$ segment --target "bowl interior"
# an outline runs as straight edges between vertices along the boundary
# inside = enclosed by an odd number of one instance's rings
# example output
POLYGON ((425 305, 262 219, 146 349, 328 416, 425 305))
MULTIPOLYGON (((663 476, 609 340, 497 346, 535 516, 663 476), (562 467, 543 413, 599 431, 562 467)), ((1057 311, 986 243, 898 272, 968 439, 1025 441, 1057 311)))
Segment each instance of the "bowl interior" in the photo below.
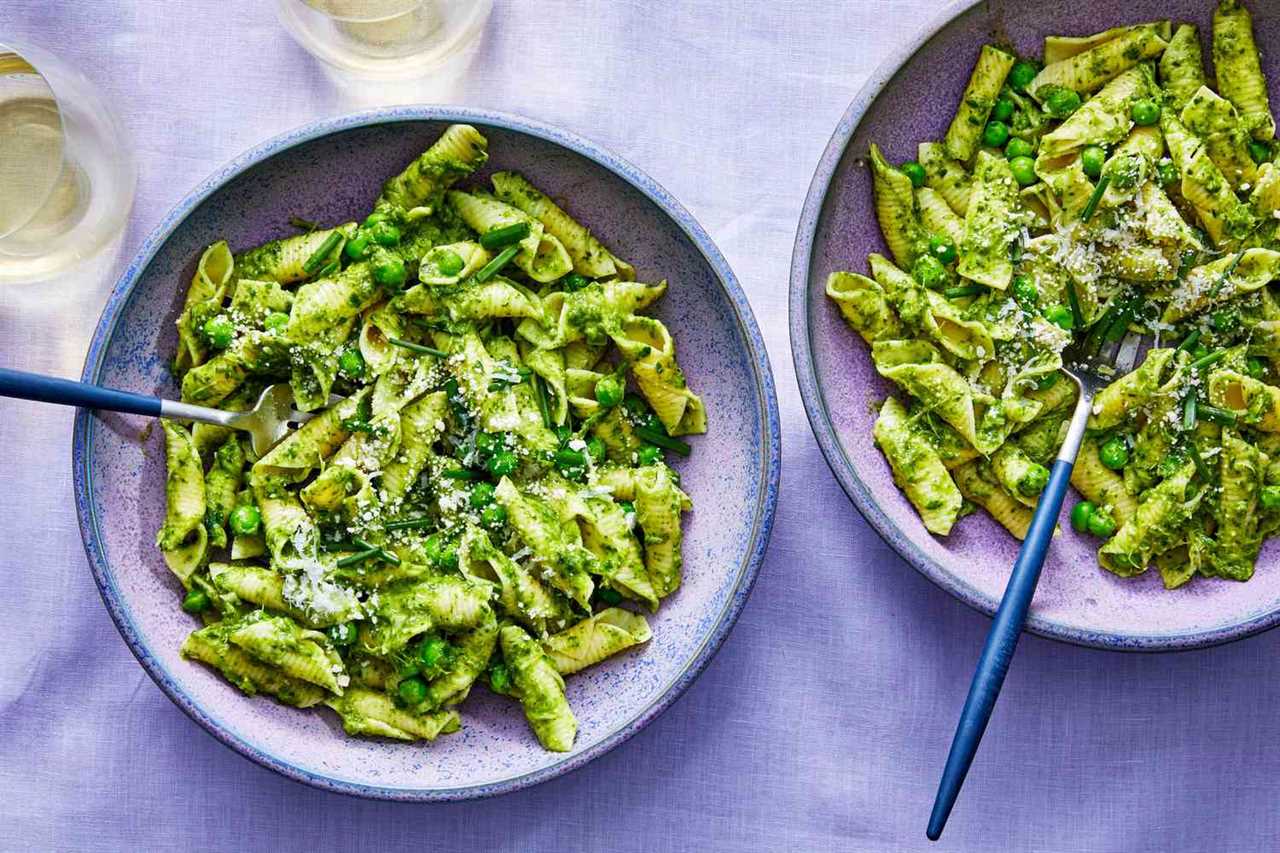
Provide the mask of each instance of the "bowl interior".
MULTIPOLYGON (((873 405, 890 392, 890 384, 875 374, 866 345, 846 325, 822 289, 831 270, 865 271, 868 252, 887 252, 874 215, 870 174, 864 160, 873 141, 893 163, 914 159, 920 141, 942 139, 981 45, 991 40, 1014 45, 1022 54, 1040 54, 1046 34, 1083 35, 1116 25, 1166 18, 1199 24, 1207 58, 1213 4, 1207 0, 1135 0, 1129 3, 1087 0, 1030 3, 998 1, 977 4, 954 18, 914 51, 904 49, 900 67, 891 62, 875 75, 845 115, 818 169, 798 235, 792 298, 793 344, 801 386, 812 425, 835 474, 869 520, 906 559, 949 591, 987 612, 994 612, 1019 544, 985 513, 963 519, 945 541, 928 533, 907 501, 893 485, 887 464, 872 442, 873 405)), ((1095 541, 1071 530, 1063 512, 1062 527, 1049 554, 1033 604, 1031 627, 1040 633, 1085 644, 1124 648, 1183 648, 1227 640, 1270 625, 1280 614, 1280 548, 1274 540, 1264 548, 1255 578, 1246 584, 1200 579, 1175 592, 1164 591, 1156 571, 1132 580, 1119 579, 1096 566, 1095 541)), ((1280 86, 1280 7, 1256 0, 1250 4, 1273 95, 1280 86)))
MULTIPOLYGON (((668 278, 672 286, 656 312, 676 336, 681 364, 708 407, 711 432, 691 441, 696 451, 676 465, 696 505, 685 521, 685 585, 652 617, 653 639, 647 646, 569 679, 568 696, 581 724, 577 744, 569 756, 544 752, 530 733, 518 706, 478 688, 463 707, 463 731, 426 746, 347 738, 328 710, 296 711, 263 698, 248 699, 208 669, 179 658, 178 647, 197 622, 178 609, 179 590, 152 543, 163 513, 164 456, 160 432, 144 419, 110 414, 81 415, 77 431, 77 482, 88 551, 109 607, 134 651, 172 698, 217 736, 256 760, 309 782, 359 794, 424 799, 489 794, 530 783, 585 762, 638 728, 674 698, 712 654, 748 592, 771 521, 776 465, 776 405, 754 323, 731 275, 708 240, 709 259, 676 219, 611 168, 546 137, 550 130, 511 129, 464 113, 447 117, 477 124, 490 141, 490 168, 521 170, 633 263, 642 279, 668 278)), ((201 249, 223 237, 237 250, 289 232, 290 215, 323 222, 347 221, 369 210, 382 182, 432 142, 450 121, 406 119, 398 112, 396 120, 333 122, 272 143, 240 159, 248 168, 233 164, 206 184, 213 188, 167 235, 142 251, 121 287, 136 278, 130 293, 118 289, 106 311, 86 368, 86 376, 107 386, 171 396, 178 392, 167 368, 175 343, 174 320, 201 249)))

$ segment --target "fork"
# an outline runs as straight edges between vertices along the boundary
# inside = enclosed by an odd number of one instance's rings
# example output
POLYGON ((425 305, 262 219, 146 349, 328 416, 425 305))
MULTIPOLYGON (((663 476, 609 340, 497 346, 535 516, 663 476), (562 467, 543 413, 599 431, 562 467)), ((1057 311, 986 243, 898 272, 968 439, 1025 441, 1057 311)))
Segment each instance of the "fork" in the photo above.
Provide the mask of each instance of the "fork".
MULTIPOLYGON (((930 841, 939 839, 979 746, 1015 652, 1061 510, 1096 392, 1133 369, 1145 342, 1140 336, 1128 333, 1130 306, 1113 305, 1084 337, 1063 352, 1063 371, 1076 386, 1078 396, 1066 435, 1037 504, 1027 534, 1017 556, 1007 586, 982 649, 941 778, 926 833, 930 841)), ((1072 298, 1073 315, 1077 326, 1081 325, 1078 306, 1072 298)))
POLYGON ((233 412, 128 392, 70 380, 0 368, 0 396, 171 419, 196 421, 250 433, 254 452, 261 458, 292 429, 312 418, 312 414, 292 410, 293 394, 288 383, 273 384, 264 390, 252 408, 243 412, 233 412))

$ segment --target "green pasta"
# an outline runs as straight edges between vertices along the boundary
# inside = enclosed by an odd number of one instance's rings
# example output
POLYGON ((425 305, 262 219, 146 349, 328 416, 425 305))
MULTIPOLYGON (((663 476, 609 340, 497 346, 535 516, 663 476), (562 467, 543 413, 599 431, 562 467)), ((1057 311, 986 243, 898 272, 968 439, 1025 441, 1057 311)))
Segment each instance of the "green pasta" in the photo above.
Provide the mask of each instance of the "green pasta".
POLYGON ((693 507, 662 449, 691 450, 679 437, 707 431, 707 411, 680 366, 671 329, 644 313, 668 286, 635 281, 635 270, 549 196, 516 172, 495 173, 492 193, 463 182, 488 159, 487 142, 475 128, 457 124, 388 182, 366 220, 285 237, 235 253, 222 241, 202 253, 178 322, 177 371, 186 401, 244 411, 269 383, 291 383, 295 407, 315 414, 260 458, 231 430, 162 421, 167 462, 166 511, 156 544, 187 594, 182 607, 207 623, 188 636, 181 653, 210 667, 248 695, 264 694, 296 707, 328 706, 348 734, 427 742, 461 728, 460 706, 478 681, 519 702, 536 738, 549 750, 571 750, 577 729, 563 677, 648 641, 652 633, 640 610, 655 611, 682 583, 681 516, 693 507))
POLYGON ((1274 124, 1249 12, 1240 0, 1220 0, 1212 33, 1214 77, 1207 76, 1197 27, 1173 20, 1117 26, 1087 36, 1047 36, 1038 74, 996 45, 985 46, 943 140, 921 142, 901 169, 874 143, 868 158, 875 211, 887 252, 868 254, 866 272, 828 270, 825 289, 839 315, 869 345, 873 366, 896 390, 879 405, 872 436, 895 481, 929 533, 946 537, 977 507, 1022 539, 1062 440, 1077 385, 1063 375, 1064 353, 1073 343, 1095 350, 1137 332, 1156 338, 1137 365, 1096 393, 1071 483, 1083 498, 1070 512, 1075 530, 1100 538, 1099 566, 1126 578, 1157 567, 1165 588, 1180 589, 1197 577, 1246 581, 1252 576, 1262 542, 1280 529, 1280 174, 1275 164, 1274 124))

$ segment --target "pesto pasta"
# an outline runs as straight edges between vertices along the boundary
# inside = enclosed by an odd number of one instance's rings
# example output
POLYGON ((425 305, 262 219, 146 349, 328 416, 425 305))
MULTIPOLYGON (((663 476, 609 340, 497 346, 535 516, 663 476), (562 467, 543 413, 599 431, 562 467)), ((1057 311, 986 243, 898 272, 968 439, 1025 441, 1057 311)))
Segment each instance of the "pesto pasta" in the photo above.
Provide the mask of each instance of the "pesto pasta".
POLYGON ((537 740, 549 751, 570 751, 578 728, 566 691, 566 677, 651 639, 645 616, 681 586, 682 515, 693 507, 664 451, 687 455, 692 449, 679 436, 706 432, 707 410, 680 368, 672 330, 644 311, 666 291, 666 281, 648 283, 557 202, 518 173, 495 172, 491 190, 464 181, 488 161, 487 140, 473 127, 455 124, 400 174, 390 178, 366 220, 307 229, 240 252, 219 241, 201 254, 180 316, 174 369, 186 401, 245 411, 268 384, 290 383, 295 406, 311 416, 259 459, 247 437, 221 428, 162 421, 167 460, 166 513, 156 544, 185 592, 181 607, 204 622, 182 645, 182 655, 211 667, 248 695, 265 694, 295 707, 328 706, 348 734, 422 742, 460 729, 459 707, 477 682, 519 704, 537 740))
POLYGON ((1135 332, 1153 343, 1137 367, 1097 393, 1071 483, 1083 498, 1070 513, 1073 528, 1100 538, 1099 565, 1120 577, 1138 575, 1154 564, 1171 590, 1198 576, 1248 580, 1265 537, 1280 530, 1280 336, 1280 152, 1249 11, 1239 0, 1220 0, 1209 37, 1217 82, 1206 73, 1200 33, 1191 23, 1157 21, 1084 35, 1046 37, 1042 61, 1018 57, 995 44, 983 47, 944 139, 919 143, 916 160, 895 166, 874 143, 866 160, 887 255, 870 254, 867 273, 834 271, 825 288, 841 315, 869 346, 875 369, 901 392, 879 403, 873 436, 897 484, 932 534, 946 536, 965 515, 983 509, 1018 538, 1023 538, 1063 436, 1077 385, 1063 374, 1065 353, 1092 353, 1135 332))

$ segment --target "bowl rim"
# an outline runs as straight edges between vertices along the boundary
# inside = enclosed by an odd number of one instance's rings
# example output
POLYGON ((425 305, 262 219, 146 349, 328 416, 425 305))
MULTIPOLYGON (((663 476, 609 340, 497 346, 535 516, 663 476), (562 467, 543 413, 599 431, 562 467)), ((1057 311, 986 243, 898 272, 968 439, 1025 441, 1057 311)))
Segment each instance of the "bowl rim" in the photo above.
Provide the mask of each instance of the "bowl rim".
MULTIPOLYGON (((936 36, 951 26, 957 19, 987 4, 989 0, 955 0, 876 67, 843 114, 818 162, 805 197, 793 247, 788 300, 790 344, 795 371, 806 416, 828 466, 861 515, 903 559, 940 588, 987 616, 995 614, 999 601, 981 591, 922 551, 878 504, 840 445, 818 381, 814 353, 815 344, 807 313, 810 288, 821 285, 810 278, 818 224, 837 169, 865 115, 900 69, 936 36)), ((1030 613, 1026 630, 1047 638, 1088 647, 1122 651, 1153 652, 1192 650, 1239 640, 1280 624, 1280 607, 1238 622, 1184 633, 1119 633, 1079 628, 1030 613)))
POLYGON ((668 191, 632 164, 587 139, 539 121, 512 114, 458 106, 416 105, 379 108, 315 121, 277 135, 245 151, 217 169, 173 207, 152 230, 114 286, 98 322, 86 356, 81 381, 96 383, 123 309, 158 250, 196 207, 228 182, 272 156, 331 134, 364 127, 418 121, 468 122, 523 133, 563 147, 598 164, 640 192, 682 230, 711 268, 729 299, 748 350, 763 427, 759 476, 760 496, 745 558, 739 564, 737 579, 707 638, 653 701, 592 746, 522 775, 485 783, 439 788, 401 787, 355 782, 304 769, 225 729, 214 716, 181 689, 138 630, 103 551, 95 508, 90 499, 93 472, 89 468, 95 420, 85 408, 76 411, 72 437, 72 473, 79 528, 91 572, 105 605, 127 646, 161 690, 205 731, 246 758, 290 778, 318 788, 358 797, 415 802, 455 801, 494 796, 526 788, 580 768, 630 738, 674 703, 709 664, 738 618, 758 576, 774 522, 781 466, 780 420, 775 385, 764 342, 746 296, 729 265, 706 232, 668 191))

